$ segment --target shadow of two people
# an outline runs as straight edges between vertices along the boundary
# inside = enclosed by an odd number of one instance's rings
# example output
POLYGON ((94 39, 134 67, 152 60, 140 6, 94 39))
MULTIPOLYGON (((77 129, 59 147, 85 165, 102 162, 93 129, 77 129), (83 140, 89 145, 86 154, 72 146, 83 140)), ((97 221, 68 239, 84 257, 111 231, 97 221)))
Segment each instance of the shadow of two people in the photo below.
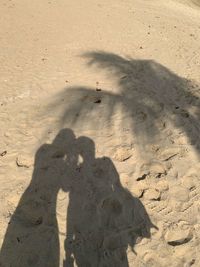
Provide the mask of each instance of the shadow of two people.
POLYGON ((12 216, 7 229, 0 254, 0 266, 8 266, 23 267, 27 266, 50 267, 62 266, 60 260, 59 232, 56 211, 57 196, 60 189, 69 193, 69 201, 67 210, 66 225, 65 256, 65 260, 63 266, 93 266, 128 266, 127 253, 128 245, 133 249, 137 239, 145 237, 150 238, 150 229, 153 225, 150 220, 144 207, 139 199, 133 197, 130 192, 121 185, 118 173, 112 161, 108 157, 95 158, 95 143, 89 138, 84 136, 77 138, 71 129, 62 129, 51 144, 44 144, 38 150, 35 157, 35 162, 33 175, 30 184, 23 194, 15 211, 12 216), (78 161, 81 156, 82 162, 78 161))

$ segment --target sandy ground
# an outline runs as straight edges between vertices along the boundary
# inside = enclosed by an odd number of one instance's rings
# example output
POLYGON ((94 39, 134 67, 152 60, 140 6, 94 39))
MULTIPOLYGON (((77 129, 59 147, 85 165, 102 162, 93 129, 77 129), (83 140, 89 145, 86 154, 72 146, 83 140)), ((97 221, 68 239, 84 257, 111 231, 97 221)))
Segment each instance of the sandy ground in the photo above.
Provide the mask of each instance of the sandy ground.
POLYGON ((1 0, 0 5, 0 170, 0 241, 2 245, 0 253, 0 267, 56 267, 60 266, 97 267, 135 266, 140 267, 179 267, 200 266, 200 88, 200 57, 200 1, 179 0, 175 1, 141 0, 101 0, 70 1, 60 0, 1 0))

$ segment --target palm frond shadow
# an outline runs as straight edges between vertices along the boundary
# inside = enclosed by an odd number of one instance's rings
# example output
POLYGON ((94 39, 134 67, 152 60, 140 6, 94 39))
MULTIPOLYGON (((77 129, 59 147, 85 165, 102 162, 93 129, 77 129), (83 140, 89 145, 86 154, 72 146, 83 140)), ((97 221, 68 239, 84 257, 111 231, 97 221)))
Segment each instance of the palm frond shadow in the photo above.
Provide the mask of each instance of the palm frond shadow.
POLYGON ((82 55, 88 61, 87 65, 90 67, 97 67, 97 69, 105 70, 109 77, 117 80, 118 93, 113 93, 107 90, 97 91, 93 88, 81 87, 72 87, 65 89, 51 107, 56 108, 59 104, 60 98, 66 99, 67 104, 61 119, 61 124, 67 121, 73 124, 78 124, 84 127, 87 125, 95 125, 96 128, 106 126, 101 124, 101 121, 112 125, 116 109, 121 109, 122 113, 122 125, 125 118, 130 118, 130 127, 137 137, 139 141, 146 142, 154 142, 167 127, 166 122, 172 125, 182 133, 186 135, 190 144, 195 146, 197 152, 200 153, 200 144, 199 140, 200 124, 200 101, 199 97, 200 91, 198 85, 191 81, 180 77, 155 61, 149 60, 135 60, 131 58, 125 58, 111 53, 101 52, 92 52, 82 55))

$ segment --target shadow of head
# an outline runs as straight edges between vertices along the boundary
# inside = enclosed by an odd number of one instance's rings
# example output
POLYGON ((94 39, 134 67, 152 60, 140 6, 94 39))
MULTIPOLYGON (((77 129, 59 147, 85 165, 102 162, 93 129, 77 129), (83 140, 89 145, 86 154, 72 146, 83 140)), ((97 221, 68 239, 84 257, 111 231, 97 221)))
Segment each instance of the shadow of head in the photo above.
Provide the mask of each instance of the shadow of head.
POLYGON ((84 161, 92 161, 90 162, 94 161, 95 157, 95 145, 93 140, 87 137, 83 136, 82 136, 78 138, 76 143, 79 151, 80 156, 82 157, 84 161))
POLYGON ((66 129, 61 129, 53 141, 52 145, 56 146, 57 147, 61 147, 65 146, 67 148, 75 144, 75 140, 76 138, 74 133, 71 129, 65 128, 66 129))

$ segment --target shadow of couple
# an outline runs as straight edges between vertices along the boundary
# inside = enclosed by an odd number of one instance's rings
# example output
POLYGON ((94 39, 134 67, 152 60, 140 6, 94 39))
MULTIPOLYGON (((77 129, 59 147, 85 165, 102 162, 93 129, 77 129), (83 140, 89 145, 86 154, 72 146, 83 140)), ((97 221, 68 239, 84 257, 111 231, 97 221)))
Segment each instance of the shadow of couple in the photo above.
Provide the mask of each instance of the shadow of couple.
POLYGON ((7 229, 0 254, 0 266, 5 267, 11 266, 20 267, 30 266, 45 267, 72 266, 85 267, 128 266, 127 251, 129 246, 134 252, 134 247, 139 238, 150 238, 150 230, 153 226, 145 209, 140 200, 132 196, 130 192, 121 185, 118 173, 110 158, 105 157, 95 158, 95 144, 90 138, 83 136, 77 138, 71 129, 62 129, 51 144, 44 144, 37 151, 35 158, 34 172, 30 184, 23 194, 15 211, 12 216, 7 229), (61 189, 68 193, 69 200, 66 219, 65 256, 64 262, 60 263, 59 233, 56 210, 58 193, 61 189))

